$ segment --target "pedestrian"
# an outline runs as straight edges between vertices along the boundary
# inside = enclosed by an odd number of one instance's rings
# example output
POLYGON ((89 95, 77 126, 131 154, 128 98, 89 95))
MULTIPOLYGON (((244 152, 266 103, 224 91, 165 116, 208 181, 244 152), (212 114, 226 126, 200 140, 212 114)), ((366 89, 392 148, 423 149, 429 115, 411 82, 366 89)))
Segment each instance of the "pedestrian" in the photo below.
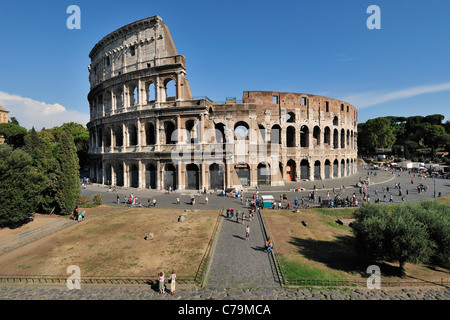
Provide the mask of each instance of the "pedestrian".
POLYGON ((248 224, 245 230, 246 234, 246 241, 250 240, 249 239, 250 232, 250 228, 248 224))
POLYGON ((177 205, 180 205, 180 200, 178 196, 177 199, 177 205))
POLYGON ((159 288, 160 294, 165 294, 165 290, 164 277, 164 272, 161 270, 159 274, 159 288))
POLYGON ((208 205, 208 198, 206 195, 205 200, 205 204, 208 205))
POLYGON ((157 199, 153 198, 153 206, 156 206, 156 200, 157 199))
POLYGON ((173 295, 175 294, 176 280, 176 274, 174 270, 173 269, 169 279, 170 280, 171 288, 171 294, 173 295))
POLYGON ((120 197, 121 196, 117 195, 117 204, 121 203, 120 202, 120 197))
POLYGON ((242 214, 242 224, 244 224, 245 216, 245 211, 243 211, 242 214))
POLYGON ((78 215, 79 209, 78 211, 78 206, 74 209, 73 214, 73 219, 74 221, 78 221, 78 215))

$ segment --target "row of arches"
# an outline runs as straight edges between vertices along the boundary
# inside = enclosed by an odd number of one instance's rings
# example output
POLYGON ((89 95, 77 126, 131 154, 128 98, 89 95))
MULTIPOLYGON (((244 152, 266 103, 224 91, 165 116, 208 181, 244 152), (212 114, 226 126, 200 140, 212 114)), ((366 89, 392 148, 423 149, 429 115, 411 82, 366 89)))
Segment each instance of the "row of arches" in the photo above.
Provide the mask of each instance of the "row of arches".
MULTIPOLYGON (((258 143, 269 143, 283 145, 289 148, 302 147, 329 146, 335 149, 342 148, 356 149, 356 145, 357 134, 352 130, 338 129, 331 130, 327 125, 323 130, 318 126, 314 126, 312 130, 306 125, 301 126, 299 131, 293 126, 288 126, 283 134, 282 128, 278 125, 273 125, 269 130, 269 139, 266 138, 267 130, 260 124, 259 129, 258 143)), ((133 123, 125 125, 121 124, 103 128, 91 129, 91 145, 98 147, 122 147, 126 141, 126 146, 165 144, 176 144, 178 137, 174 136, 176 125, 173 120, 161 121, 161 130, 159 130, 159 139, 157 139, 157 127, 153 121, 148 121, 143 124, 143 132, 141 133, 137 125, 133 123), (124 142, 124 136, 128 137, 124 142)), ((190 142, 195 143, 201 140, 200 135, 199 121, 196 119, 186 120, 184 129, 188 130, 190 137, 190 142)), ((237 122, 234 127, 234 140, 249 140, 249 126, 244 122, 237 122)), ((227 143, 227 129, 224 124, 220 123, 215 124, 215 143, 227 143)))
MULTIPOLYGON (((270 131, 269 138, 267 138, 267 129, 260 123, 258 127, 259 134, 258 139, 260 143, 284 144, 288 147, 304 147, 326 145, 332 146, 334 148, 356 148, 357 133, 352 130, 348 129, 347 130, 334 128, 333 132, 329 126, 322 128, 315 125, 311 130, 308 125, 302 125, 299 129, 299 134, 297 134, 297 127, 290 125, 287 126, 284 133, 280 125, 276 124, 272 126, 269 130, 270 131)), ((234 139, 238 140, 242 139, 246 140, 250 140, 249 125, 243 121, 238 121, 234 127, 234 139)), ((216 124, 216 127, 227 128, 222 124, 216 124)), ((220 130, 223 132, 226 130, 222 129, 220 130)))
POLYGON ((166 102, 178 100, 177 93, 177 83, 175 78, 168 77, 160 80, 156 80, 154 79, 142 82, 136 81, 116 86, 109 90, 107 90, 94 96, 90 102, 90 113, 92 118, 103 116, 107 113, 140 105, 146 105, 158 102, 166 102), (160 82, 160 88, 157 87, 160 82))
MULTIPOLYGON (((134 188, 167 189, 171 188, 175 190, 182 186, 182 189, 199 190, 205 187, 209 189, 223 189, 233 180, 226 176, 226 165, 222 163, 204 164, 197 164, 191 163, 181 167, 171 163, 159 164, 154 162, 144 163, 106 162, 103 169, 101 161, 96 168, 97 172, 97 180, 106 184, 134 188)), ((299 161, 290 158, 285 164, 278 162, 278 168, 272 167, 270 163, 261 162, 256 165, 250 165, 246 163, 240 163, 229 166, 230 174, 235 174, 240 184, 244 187, 258 185, 274 185, 280 181, 291 182, 306 180, 322 180, 348 176, 356 173, 356 160, 352 158, 330 160, 330 159, 310 161, 306 158, 299 161)))
MULTIPOLYGON (((172 163, 167 163, 160 167, 160 171, 157 169, 158 165, 154 163, 148 163, 142 166, 144 171, 141 175, 139 169, 139 164, 133 163, 128 164, 120 163, 106 163, 104 171, 100 174, 102 170, 101 164, 97 169, 100 175, 98 180, 102 181, 102 173, 104 176, 103 182, 108 185, 112 185, 124 187, 158 189, 167 189, 171 188, 174 190, 178 188, 180 184, 183 184, 185 189, 197 190, 201 190, 201 167, 193 163, 185 165, 185 172, 184 177, 179 178, 178 171, 178 167, 172 163)), ((216 188, 220 189, 224 188, 225 177, 224 166, 220 164, 214 163, 208 166, 208 187, 212 189, 216 188)))

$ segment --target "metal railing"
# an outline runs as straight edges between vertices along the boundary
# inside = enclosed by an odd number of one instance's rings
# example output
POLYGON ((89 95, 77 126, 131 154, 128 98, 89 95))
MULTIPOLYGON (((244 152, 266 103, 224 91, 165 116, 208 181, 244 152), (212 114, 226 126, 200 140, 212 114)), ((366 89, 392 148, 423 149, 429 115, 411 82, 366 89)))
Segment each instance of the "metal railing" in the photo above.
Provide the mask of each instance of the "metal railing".
MULTIPOLYGON (((288 286, 307 286, 330 287, 350 287, 367 288, 367 279, 335 279, 305 278, 285 277, 287 287, 288 286)), ((450 278, 432 279, 385 279, 381 278, 381 287, 401 288, 402 287, 424 287, 437 286, 450 287, 450 278)))
MULTIPOLYGON (((0 283, 17 283, 22 284, 26 283, 37 284, 65 284, 69 278, 70 274, 64 275, 24 275, 20 276, 14 275, 0 275, 0 283)), ((159 281, 155 278, 136 276, 108 277, 97 276, 80 276, 80 284, 155 284, 159 281)), ((177 283, 182 284, 194 284, 194 276, 177 276, 177 283)))
POLYGON ((204 286, 206 278, 207 278, 207 267, 210 260, 211 254, 212 249, 215 242, 217 233, 220 225, 221 219, 223 215, 224 209, 222 209, 219 213, 211 236, 204 254, 197 270, 196 274, 194 278, 194 282, 199 285, 204 286))
MULTIPOLYGON (((271 263, 275 277, 281 286, 285 285, 286 281, 283 273, 281 268, 280 267, 280 263, 275 252, 275 248, 273 248, 269 254, 270 260, 271 258, 271 263)), ((260 220, 264 238, 267 240, 271 238, 270 233, 267 227, 266 228, 266 223, 262 213, 259 209, 258 211, 259 213, 258 215, 260 220)))

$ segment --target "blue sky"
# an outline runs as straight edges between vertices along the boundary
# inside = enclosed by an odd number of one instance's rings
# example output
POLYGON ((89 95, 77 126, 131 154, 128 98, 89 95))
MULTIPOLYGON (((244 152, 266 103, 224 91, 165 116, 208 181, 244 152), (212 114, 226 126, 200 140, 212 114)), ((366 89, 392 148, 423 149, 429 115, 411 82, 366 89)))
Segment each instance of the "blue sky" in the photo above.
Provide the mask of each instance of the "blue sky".
POLYGON ((371 1, 359 0, 274 1, 254 0, 114 1, 63 1, 12 1, 0 0, 0 103, 27 128, 34 126, 39 129, 72 121, 86 124, 89 119, 89 106, 86 98, 89 91, 88 66, 90 62, 88 55, 93 46, 107 34, 128 23, 158 14, 168 26, 178 51, 187 58, 187 76, 194 96, 206 95, 217 102, 231 96, 241 98, 243 90, 262 90, 318 94, 345 100, 358 108, 358 122, 364 122, 371 118, 390 115, 407 116, 441 113, 450 121, 450 23, 448 17, 450 10, 450 0, 371 1), (65 24, 70 15, 65 11, 73 3, 81 8, 81 30, 69 30, 65 24), (378 5, 381 10, 381 30, 369 30, 365 22, 372 15, 365 12, 370 5, 378 5))

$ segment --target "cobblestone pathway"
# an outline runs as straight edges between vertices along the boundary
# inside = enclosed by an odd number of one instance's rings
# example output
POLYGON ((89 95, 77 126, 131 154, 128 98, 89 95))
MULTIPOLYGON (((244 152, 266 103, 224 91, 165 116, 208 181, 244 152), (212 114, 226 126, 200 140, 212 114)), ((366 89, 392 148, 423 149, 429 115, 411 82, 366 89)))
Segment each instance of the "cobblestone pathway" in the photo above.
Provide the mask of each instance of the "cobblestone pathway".
POLYGON ((242 214, 237 221, 236 216, 232 218, 224 217, 222 223, 220 232, 218 236, 212 259, 210 272, 207 283, 207 288, 251 288, 272 287, 281 286, 276 282, 268 254, 264 250, 264 246, 265 240, 263 234, 259 217, 255 215, 253 220, 249 219, 248 212, 249 208, 245 208, 241 205, 238 205, 233 208, 246 213, 244 222, 242 222, 242 214), (248 225, 250 229, 250 236, 247 242, 245 230, 248 225))
POLYGON ((441 287, 389 289, 360 289, 334 288, 329 289, 319 288, 315 289, 307 288, 292 289, 274 288, 253 288, 241 289, 237 288, 221 289, 182 287, 173 295, 158 293, 158 288, 145 285, 82 285, 80 289, 69 290, 64 284, 59 285, 7 284, 0 284, 0 300, 450 300, 450 288, 441 287))

